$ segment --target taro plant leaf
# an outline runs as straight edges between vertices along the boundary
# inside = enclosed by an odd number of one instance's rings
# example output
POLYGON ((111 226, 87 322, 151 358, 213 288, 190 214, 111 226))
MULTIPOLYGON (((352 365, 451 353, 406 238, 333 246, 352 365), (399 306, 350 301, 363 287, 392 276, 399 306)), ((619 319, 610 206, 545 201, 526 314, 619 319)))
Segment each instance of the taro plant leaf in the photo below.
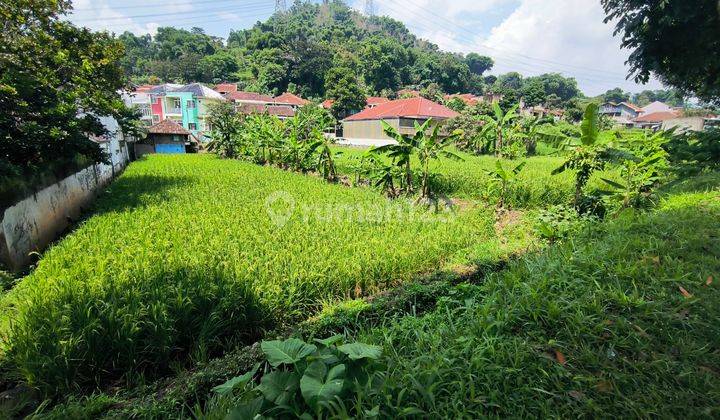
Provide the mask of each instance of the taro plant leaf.
POLYGON ((305 400, 310 406, 317 407, 318 403, 330 401, 341 394, 344 385, 345 365, 341 364, 332 367, 329 371, 324 362, 316 361, 309 365, 300 381, 300 389, 305 400))
POLYGON ((298 388, 299 382, 298 374, 296 372, 282 371, 274 371, 263 376, 260 384, 257 388, 267 400, 279 405, 287 405, 294 396, 298 388))
POLYGON ((314 341, 324 346, 325 347, 330 347, 335 344, 343 340, 345 336, 341 335, 334 335, 334 336, 324 339, 315 339, 314 341))
POLYGON ((381 356, 382 352, 381 347, 362 343, 350 343, 338 347, 339 351, 345 354, 352 360, 358 360, 366 358, 376 360, 381 356))
POLYGON ((224 420, 252 420, 262 413, 262 409, 264 401, 264 397, 258 397, 247 403, 239 406, 230 411, 224 420))
POLYGON ((252 370, 242 375, 233 378, 229 380, 222 384, 212 388, 212 391, 220 395, 224 395, 228 394, 237 387, 241 387, 246 385, 253 377, 259 368, 261 364, 260 362, 254 366, 252 370))
POLYGON ((284 341, 275 340, 269 341, 262 341, 261 348, 265 354, 269 362, 273 367, 277 367, 282 364, 294 364, 316 351, 317 347, 314 345, 306 343, 299 339, 291 338, 284 341))

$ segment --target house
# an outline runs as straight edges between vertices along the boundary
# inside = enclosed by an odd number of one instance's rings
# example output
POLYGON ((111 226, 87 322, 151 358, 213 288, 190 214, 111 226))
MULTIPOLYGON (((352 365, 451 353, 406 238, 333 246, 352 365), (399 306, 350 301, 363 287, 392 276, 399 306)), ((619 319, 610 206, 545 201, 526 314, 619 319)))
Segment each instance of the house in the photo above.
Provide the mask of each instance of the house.
POLYGON ((668 120, 672 120, 677 118, 681 115, 677 112, 670 110, 672 111, 651 112, 653 113, 643 114, 633 120, 634 127, 644 129, 651 129, 655 130, 660 128, 664 122, 668 120))
POLYGON ((215 87, 215 91, 225 96, 226 95, 230 93, 236 92, 238 91, 237 84, 233 83, 223 83, 221 84, 220 84, 215 87))
POLYGON ((273 103, 277 105, 283 105, 290 106, 294 108, 298 108, 305 105, 310 104, 310 102, 298 96, 288 92, 274 98, 273 103))
POLYGON ((379 105, 389 102, 390 100, 386 98, 382 97, 377 97, 371 96, 366 98, 366 109, 370 109, 374 108, 379 105))
POLYGON ((274 98, 268 95, 253 92, 235 91, 224 96, 231 101, 237 105, 270 105, 275 103, 274 98))
POLYGON ((275 116, 282 120, 294 117, 297 111, 293 107, 285 105, 259 104, 241 104, 236 107, 237 112, 250 115, 251 114, 263 114, 275 116))
POLYGON ((153 87, 146 91, 149 98, 149 102, 151 118, 151 125, 163 121, 166 117, 164 97, 168 91, 181 87, 183 85, 175 84, 161 84, 153 87))
POLYGON ((209 88, 199 83, 192 83, 182 86, 167 90, 163 98, 164 104, 165 118, 170 119, 180 124, 198 138, 204 138, 204 133, 211 130, 206 121, 208 113, 208 105, 226 100, 226 98, 216 91, 209 88))
POLYGON ((482 98, 479 98, 472 94, 453 94, 451 95, 444 95, 444 99, 446 103, 456 98, 461 100, 468 106, 474 106, 481 102, 482 102, 482 98))
POLYGON ((610 118, 618 125, 629 127, 632 127, 634 124, 633 120, 642 114, 643 110, 633 104, 626 102, 617 103, 613 102, 606 102, 601 105, 599 113, 610 118))
POLYGON ((403 134, 410 134, 415 132, 415 124, 422 124, 430 118, 436 123, 441 123, 446 120, 458 116, 458 113, 442 105, 421 97, 395 100, 380 104, 372 108, 368 108, 343 120, 343 143, 361 146, 374 146, 392 143, 392 139, 383 132, 382 120, 386 122, 403 134))
POLYGON ((142 89, 136 88, 134 91, 130 92, 125 91, 121 92, 121 96, 125 105, 129 108, 135 108, 141 113, 140 119, 143 124, 147 126, 150 126, 154 124, 151 106, 151 95, 148 93, 149 89, 142 89))
POLYGON ((704 116, 681 116, 663 121, 661 127, 662 130, 667 130, 674 129, 679 133, 690 131, 702 131, 710 127, 715 127, 720 126, 720 120, 717 116, 711 115, 704 116))
POLYGON ((182 154, 195 149, 199 143, 192 133, 176 122, 170 119, 166 119, 148 128, 148 133, 146 138, 134 144, 135 157, 139 158, 144 155, 157 153, 164 154, 182 154))
POLYGON ((641 108, 641 114, 645 115, 654 113, 667 112, 675 112, 676 110, 666 104, 662 102, 656 101, 646 106, 641 108))

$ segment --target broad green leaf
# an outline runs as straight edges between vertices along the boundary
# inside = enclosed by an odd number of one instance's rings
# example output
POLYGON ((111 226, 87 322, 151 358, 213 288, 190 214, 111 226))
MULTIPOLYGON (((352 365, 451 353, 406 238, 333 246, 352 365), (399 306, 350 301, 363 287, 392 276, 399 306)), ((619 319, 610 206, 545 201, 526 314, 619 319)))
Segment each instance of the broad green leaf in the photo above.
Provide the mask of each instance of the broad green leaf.
POLYGON ((282 364, 293 364, 303 359, 317 350, 316 345, 308 344, 299 339, 291 338, 284 341, 275 340, 271 341, 262 341, 261 348, 265 354, 269 362, 273 367, 277 367, 282 364))
POLYGON ((225 420, 252 420, 262 413, 262 408, 264 401, 264 397, 259 397, 247 403, 239 406, 231 410, 225 418, 225 420))
POLYGON ((233 378, 229 380, 222 384, 212 388, 212 391, 216 393, 221 395, 225 395, 231 392, 234 388, 239 386, 241 387, 248 383, 253 377, 259 368, 261 364, 259 363, 254 366, 252 370, 242 375, 233 378))
POLYGON ((297 372, 279 371, 275 371, 263 376, 260 384, 257 388, 267 400, 279 405, 286 405, 293 397, 298 388, 299 380, 297 372))
POLYGON ((338 350, 347 355, 352 360, 359 360, 364 358, 373 359, 373 360, 377 359, 381 356, 382 352, 381 347, 362 343, 350 343, 338 347, 338 350))
POLYGON ((334 336, 324 339, 314 339, 314 341, 326 347, 329 347, 343 340, 345 336, 341 335, 334 335, 334 336))
POLYGON ((581 125, 581 141, 585 146, 596 144, 599 134, 599 114, 598 112, 599 108, 597 104, 592 103, 587 106, 585 111, 581 125))
POLYGON ((620 189, 626 189, 626 186, 617 182, 605 178, 601 178, 602 181, 615 188, 620 189))
POLYGON ((303 397, 308 404, 315 407, 320 402, 330 401, 341 394, 344 385, 345 365, 341 364, 335 366, 328 371, 327 367, 323 362, 317 361, 309 365, 300 381, 300 387, 303 397))

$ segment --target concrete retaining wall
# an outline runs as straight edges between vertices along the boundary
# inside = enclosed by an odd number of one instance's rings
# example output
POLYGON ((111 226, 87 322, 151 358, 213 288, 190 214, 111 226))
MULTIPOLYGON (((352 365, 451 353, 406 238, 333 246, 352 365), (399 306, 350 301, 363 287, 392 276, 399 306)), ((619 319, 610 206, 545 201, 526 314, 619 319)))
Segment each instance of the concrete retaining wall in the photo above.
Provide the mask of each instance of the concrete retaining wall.
POLYGON ((108 140, 100 142, 110 157, 111 164, 97 164, 80 171, 28 197, 5 210, 0 223, 0 259, 5 266, 14 271, 22 271, 31 261, 30 252, 40 252, 59 237, 80 215, 92 202, 99 191, 124 169, 128 162, 128 154, 127 145, 113 120, 103 120, 112 133, 108 140))

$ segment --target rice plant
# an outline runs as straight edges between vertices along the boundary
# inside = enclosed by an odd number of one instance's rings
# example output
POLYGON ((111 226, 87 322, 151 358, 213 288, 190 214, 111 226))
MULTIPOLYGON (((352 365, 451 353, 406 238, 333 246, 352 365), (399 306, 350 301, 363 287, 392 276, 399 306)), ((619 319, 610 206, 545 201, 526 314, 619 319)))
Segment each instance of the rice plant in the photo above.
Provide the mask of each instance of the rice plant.
POLYGON ((154 373, 188 360, 202 360, 233 343, 258 340, 265 328, 305 319, 319 309, 323 300, 361 296, 409 279, 412 275, 439 267, 448 258, 492 234, 491 219, 481 208, 451 217, 427 213, 404 200, 389 201, 373 189, 349 188, 273 168, 205 155, 155 156, 132 164, 98 201, 94 216, 46 253, 36 270, 2 298, 4 347, 4 361, 31 385, 52 393, 97 384, 136 373, 154 373))

